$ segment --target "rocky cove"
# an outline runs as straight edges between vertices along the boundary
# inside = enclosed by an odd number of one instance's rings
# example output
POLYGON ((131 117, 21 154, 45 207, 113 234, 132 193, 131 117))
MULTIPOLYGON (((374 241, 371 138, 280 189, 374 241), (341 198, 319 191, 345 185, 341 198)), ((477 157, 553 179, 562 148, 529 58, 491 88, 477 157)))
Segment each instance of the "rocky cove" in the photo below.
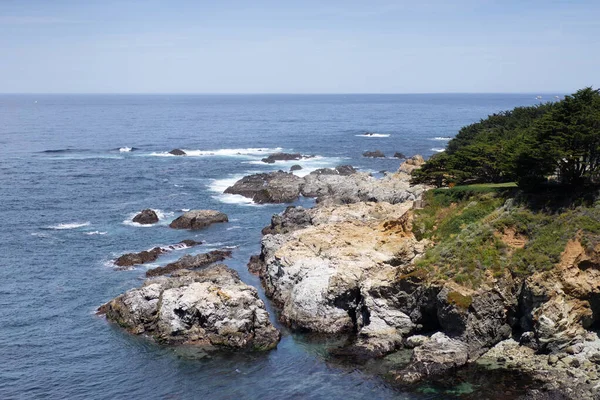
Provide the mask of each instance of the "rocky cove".
MULTIPOLYGON (((519 276, 507 270, 502 273, 486 273, 475 286, 422 267, 419 261, 427 258, 427 252, 440 246, 435 239, 427 238, 413 226, 420 210, 428 210, 427 185, 410 185, 410 173, 424 163, 418 155, 403 162, 398 170, 378 179, 347 166, 316 171, 301 178, 282 171, 245 177, 225 191, 253 199, 257 203, 287 203, 301 196, 317 198, 313 208, 291 206, 273 217, 270 225, 264 228, 260 253, 249 259, 248 268, 259 276, 267 296, 277 308, 277 318, 291 330, 344 339, 342 344, 327 349, 332 358, 362 364, 383 363, 399 354, 403 361, 381 372, 394 383, 403 387, 457 373, 463 368, 500 369, 526 375, 536 384, 517 394, 523 398, 597 399, 600 388, 600 341, 595 331, 600 277, 597 268, 597 249, 577 236, 568 241, 557 264, 552 269, 519 276)), ((134 289, 102 306, 99 311, 132 333, 149 335, 166 344, 191 344, 212 349, 268 350, 276 347, 280 336, 255 292, 224 265, 214 265, 227 255, 214 258, 204 257, 207 262, 189 263, 165 272, 166 276, 147 280, 141 288, 134 289)), ((519 210, 510 198, 485 217, 487 224, 519 210)), ((507 229, 502 235, 507 253, 527 245, 527 239, 507 229)), ((188 219, 185 226, 171 225, 175 228, 200 229, 206 225, 188 219)), ((211 211, 212 222, 225 222, 227 217, 211 211)))

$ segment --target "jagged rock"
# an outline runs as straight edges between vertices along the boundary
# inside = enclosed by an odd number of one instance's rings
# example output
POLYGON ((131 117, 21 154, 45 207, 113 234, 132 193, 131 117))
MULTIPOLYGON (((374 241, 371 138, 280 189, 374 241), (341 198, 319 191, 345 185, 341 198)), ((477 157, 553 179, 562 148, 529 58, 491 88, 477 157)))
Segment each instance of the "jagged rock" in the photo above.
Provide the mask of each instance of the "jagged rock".
POLYGON ((259 298, 256 289, 243 283, 236 272, 221 264, 198 271, 181 271, 177 277, 161 277, 146 281, 141 288, 130 290, 100 307, 98 312, 106 315, 107 319, 115 322, 134 334, 147 334, 164 344, 188 344, 211 348, 226 348, 260 350, 266 350, 276 347, 281 335, 271 324, 263 302, 259 298))
POLYGON ((213 210, 192 210, 185 213, 171 222, 170 227, 176 229, 201 229, 215 223, 224 222, 228 222, 228 219, 227 215, 221 212, 213 210))
POLYGON ((232 251, 226 250, 215 250, 207 253, 198 254, 193 256, 191 255, 185 255, 178 260, 163 267, 159 267, 146 271, 146 277, 153 277, 172 273, 177 270, 184 269, 196 269, 202 267, 221 261, 231 256, 232 251))
POLYGON ((165 247, 156 247, 150 250, 144 251, 137 253, 128 253, 121 256, 114 261, 114 264, 119 267, 128 267, 139 264, 142 264, 155 261, 160 255, 183 246, 188 247, 193 247, 202 243, 192 240, 187 239, 182 241, 178 244, 165 247))
POLYGON ((284 234, 302 228, 309 226, 311 223, 311 212, 308 210, 300 206, 288 206, 284 212, 272 216, 271 220, 271 224, 262 230, 262 235, 273 234, 284 234))
POLYGON ((292 154, 279 152, 281 153, 276 153, 272 154, 267 157, 262 159, 261 161, 267 163, 275 163, 275 161, 282 161, 299 160, 303 158, 302 154, 298 153, 294 153, 292 154))
POLYGON ((174 149, 170 151, 169 150, 169 154, 179 156, 183 156, 187 155, 184 150, 178 149, 174 149))
POLYGON ((403 153, 399 152, 395 152, 394 156, 392 157, 400 159, 405 159, 407 158, 403 153))
POLYGON ((422 156, 420 155, 415 155, 405 160, 400 166, 398 172, 402 172, 407 174, 409 175, 416 169, 420 168, 425 162, 422 156))
POLYGON ((166 252, 166 250, 160 247, 156 247, 150 250, 137 253, 128 253, 121 256, 117 258, 114 262, 115 265, 119 267, 129 267, 135 265, 142 264, 155 261, 160 255, 166 252))
POLYGON ((296 171, 301 170, 303 169, 301 165, 296 165, 298 164, 294 165, 293 165, 290 167, 290 171, 296 171))
POLYGON ((378 150, 374 150, 376 151, 367 151, 362 154, 364 156, 362 157, 379 158, 385 158, 385 154, 382 151, 378 150))
POLYGON ((316 175, 337 175, 346 176, 354 174, 357 172, 355 168, 350 165, 343 165, 333 168, 325 168, 317 169, 309 174, 316 175))
POLYGON ((146 209, 135 215, 132 221, 141 224, 152 224, 158 222, 159 220, 158 216, 154 210, 150 209, 146 209))
POLYGON ((300 186, 303 181, 303 179, 293 174, 280 171, 275 172, 255 174, 243 178, 238 181, 232 186, 227 188, 224 193, 231 194, 237 194, 251 199, 256 203, 262 204, 265 203, 287 203, 292 202, 297 199, 300 194, 300 186))

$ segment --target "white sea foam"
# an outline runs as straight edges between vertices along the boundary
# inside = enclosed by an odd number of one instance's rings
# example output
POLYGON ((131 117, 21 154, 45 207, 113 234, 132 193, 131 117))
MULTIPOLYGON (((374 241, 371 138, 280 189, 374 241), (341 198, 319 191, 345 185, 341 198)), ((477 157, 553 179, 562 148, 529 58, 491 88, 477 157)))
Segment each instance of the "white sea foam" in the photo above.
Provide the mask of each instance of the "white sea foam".
POLYGON ((180 209, 180 212, 188 212, 191 210, 188 208, 184 208, 180 209))
POLYGON ((213 198, 227 204, 250 205, 254 205, 259 206, 250 199, 240 195, 234 194, 227 194, 223 193, 227 188, 233 185, 240 179, 245 175, 237 175, 235 176, 231 176, 227 178, 221 179, 216 179, 212 180, 208 187, 209 190, 219 195, 213 196, 213 198))
POLYGON ((232 226, 225 229, 228 231, 233 230, 242 229, 242 226, 236 226, 238 225, 234 226, 232 226))
POLYGON ((93 231, 89 232, 85 232, 84 234, 89 235, 104 235, 108 233, 109 232, 103 231, 93 231))
POLYGON ((88 222, 81 222, 63 223, 47 227, 47 229, 58 230, 66 230, 75 229, 87 226, 91 225, 90 224, 89 220, 88 222))
POLYGON ((358 137, 375 138, 385 138, 390 137, 390 134, 369 133, 364 133, 366 134, 358 134, 354 136, 358 137))
POLYGON ((430 138, 430 140, 437 141, 449 141, 453 139, 450 137, 433 137, 435 138, 430 138))
MULTIPOLYGON (((277 148, 249 148, 227 149, 205 150, 182 149, 186 154, 186 156, 193 157, 239 157, 252 158, 258 156, 267 156, 271 153, 283 151, 283 149, 279 147, 277 148)), ((158 156, 169 157, 174 155, 170 154, 167 152, 152 152, 150 156, 158 156)), ((182 157, 180 156, 174 156, 177 157, 182 157)))
POLYGON ((119 152, 131 152, 132 150, 132 148, 130 147, 121 147, 120 149, 119 147, 119 152))
POLYGON ((436 152, 443 152, 446 150, 443 148, 432 148, 429 150, 436 152))
MULTIPOLYGON (((299 159, 301 160, 280 160, 268 164, 259 160, 249 161, 245 163, 256 165, 261 165, 265 167, 270 167, 276 170, 280 169, 289 170, 292 165, 300 165, 303 169, 294 171, 292 173, 298 176, 303 177, 318 169, 325 168, 331 168, 339 165, 343 163, 344 158, 334 157, 315 156, 299 159)), ((252 174, 256 172, 248 172, 252 174)))
POLYGON ((131 220, 140 212, 134 212, 129 214, 126 219, 122 221, 122 224, 135 227, 151 227, 159 225, 164 225, 169 222, 167 219, 173 216, 175 212, 165 212, 159 209, 152 209, 157 215, 159 222, 154 224, 140 224, 131 220))

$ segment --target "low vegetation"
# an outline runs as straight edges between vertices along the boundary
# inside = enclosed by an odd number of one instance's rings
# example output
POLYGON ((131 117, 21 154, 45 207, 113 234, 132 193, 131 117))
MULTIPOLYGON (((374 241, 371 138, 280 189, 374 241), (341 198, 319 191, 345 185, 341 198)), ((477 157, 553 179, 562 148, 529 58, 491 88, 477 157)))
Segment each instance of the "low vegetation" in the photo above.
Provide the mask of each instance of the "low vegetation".
POLYGON ((558 263, 568 241, 577 237, 583 245, 592 246, 600 242, 600 202, 553 209, 533 209, 519 191, 509 185, 477 185, 433 190, 425 194, 426 207, 415 212, 413 231, 417 238, 431 240, 432 246, 415 265, 420 274, 426 274, 437 279, 451 279, 462 285, 475 287, 488 278, 499 277, 508 272, 515 276, 524 276, 539 271, 548 271, 558 263))

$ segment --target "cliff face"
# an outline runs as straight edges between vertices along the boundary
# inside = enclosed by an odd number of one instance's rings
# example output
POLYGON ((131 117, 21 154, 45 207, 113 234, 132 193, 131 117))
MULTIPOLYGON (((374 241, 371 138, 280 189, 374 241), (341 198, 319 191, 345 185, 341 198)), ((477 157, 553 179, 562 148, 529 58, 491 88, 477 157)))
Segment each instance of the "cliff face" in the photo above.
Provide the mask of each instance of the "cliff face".
POLYGON ((484 197, 438 209, 432 230, 451 231, 452 244, 434 235, 424 235, 412 226, 415 218, 414 203, 360 202, 335 206, 325 198, 316 208, 289 207, 284 213, 273 217, 271 225, 264 229, 261 254, 251 260, 251 269, 260 275, 268 296, 281 308, 281 320, 294 329, 333 334, 353 332, 353 340, 336 353, 364 358, 380 357, 403 347, 414 348, 411 360, 404 368, 392 372, 398 381, 409 384, 470 362, 492 360, 501 367, 523 369, 549 386, 577 395, 571 398, 594 398, 599 392, 600 342, 594 331, 600 320, 600 245, 592 245, 587 234, 571 229, 555 233, 557 246, 562 246, 558 261, 547 268, 547 258, 539 269, 531 260, 531 255, 540 250, 555 217, 549 217, 539 231, 526 232, 507 223, 521 211, 510 202, 498 207, 497 201, 484 197), (578 232, 563 246, 561 241, 572 232, 578 232), (573 358, 557 364, 554 357, 561 360, 568 355, 573 358), (522 363, 511 362, 517 352, 522 363), (469 270, 476 279, 464 279, 469 270), (524 273, 521 260, 529 262, 524 273), (469 248, 481 243, 482 248, 469 248))

